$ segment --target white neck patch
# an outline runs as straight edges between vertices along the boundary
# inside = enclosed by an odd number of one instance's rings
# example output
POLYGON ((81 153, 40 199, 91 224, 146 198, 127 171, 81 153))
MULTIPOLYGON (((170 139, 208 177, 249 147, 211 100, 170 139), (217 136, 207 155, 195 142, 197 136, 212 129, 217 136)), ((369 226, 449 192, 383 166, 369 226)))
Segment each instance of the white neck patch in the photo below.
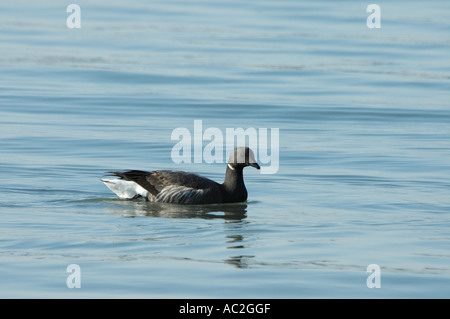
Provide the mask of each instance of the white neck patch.
POLYGON ((231 166, 232 165, 228 163, 228 165, 227 163, 228 167, 232 170, 235 170, 235 168, 231 166))

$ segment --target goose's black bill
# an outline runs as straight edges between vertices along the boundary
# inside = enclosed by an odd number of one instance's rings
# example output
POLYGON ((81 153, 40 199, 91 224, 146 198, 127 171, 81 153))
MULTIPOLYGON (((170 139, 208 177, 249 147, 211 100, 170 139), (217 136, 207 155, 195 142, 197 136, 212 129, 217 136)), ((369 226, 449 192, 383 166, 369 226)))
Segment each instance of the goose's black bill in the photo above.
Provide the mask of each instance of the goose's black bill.
POLYGON ((249 165, 253 167, 254 167, 259 170, 260 168, 260 166, 256 163, 250 163, 249 165))

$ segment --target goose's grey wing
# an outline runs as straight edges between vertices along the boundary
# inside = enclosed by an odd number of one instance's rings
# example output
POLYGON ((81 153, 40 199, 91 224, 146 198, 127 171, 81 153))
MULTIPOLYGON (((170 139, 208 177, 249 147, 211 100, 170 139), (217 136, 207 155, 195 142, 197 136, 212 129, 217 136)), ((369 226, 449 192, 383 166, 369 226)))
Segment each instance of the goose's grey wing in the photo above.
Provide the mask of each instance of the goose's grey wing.
POLYGON ((158 193, 154 194, 154 201, 161 202, 183 204, 208 204, 221 202, 221 193, 219 185, 215 182, 199 175, 191 173, 179 171, 160 170, 151 172, 145 179, 155 188, 158 193))

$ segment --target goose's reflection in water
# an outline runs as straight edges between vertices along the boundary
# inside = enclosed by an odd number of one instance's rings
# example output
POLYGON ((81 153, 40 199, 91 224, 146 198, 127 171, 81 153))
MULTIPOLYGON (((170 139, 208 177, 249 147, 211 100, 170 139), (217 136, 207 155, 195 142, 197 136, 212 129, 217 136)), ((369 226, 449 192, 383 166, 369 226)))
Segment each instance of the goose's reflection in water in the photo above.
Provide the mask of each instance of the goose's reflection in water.
POLYGON ((233 220, 238 221, 246 218, 247 207, 247 203, 220 204, 202 205, 184 205, 148 202, 137 200, 130 201, 116 200, 113 202, 115 203, 114 207, 110 207, 113 213, 127 217, 136 217, 143 216, 169 218, 198 218, 211 219, 215 218, 227 220, 233 220))
MULTIPOLYGON (((247 210, 247 203, 222 204, 204 205, 183 205, 160 203, 154 203, 137 200, 128 201, 118 200, 114 200, 108 210, 114 214, 129 218, 138 217, 146 217, 167 218, 188 219, 193 218, 197 219, 218 220, 224 220, 223 229, 221 226, 216 230, 224 235, 223 245, 225 256, 221 261, 232 266, 239 268, 248 268, 255 256, 242 254, 246 249, 246 238, 245 234, 248 221, 245 222, 247 210)), ((220 239, 217 243, 221 243, 220 239)))

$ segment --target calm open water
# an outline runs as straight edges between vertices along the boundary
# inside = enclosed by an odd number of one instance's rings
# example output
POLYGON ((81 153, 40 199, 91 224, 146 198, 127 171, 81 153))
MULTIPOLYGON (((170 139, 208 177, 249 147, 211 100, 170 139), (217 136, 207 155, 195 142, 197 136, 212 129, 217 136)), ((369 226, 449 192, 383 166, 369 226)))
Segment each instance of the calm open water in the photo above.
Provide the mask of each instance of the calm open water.
POLYGON ((0 298, 92 298, 96 297, 223 298, 450 298, 450 287, 450 3, 446 1, 381 1, 381 29, 369 29, 366 25, 368 2, 352 1, 152 1, 136 0, 120 3, 103 0, 75 2, 81 7, 81 29, 69 29, 66 25, 68 3, 46 0, 1 3, 0 19, 0 298), (193 132, 194 120, 201 120, 204 130, 212 126, 225 133, 226 128, 279 128, 279 171, 275 174, 263 174, 250 167, 244 171, 249 198, 246 204, 202 207, 185 207, 119 200, 99 181, 105 171, 132 169, 172 169, 192 171, 222 182, 225 170, 224 163, 175 164, 170 153, 177 141, 171 139, 172 130, 182 126, 193 132), (79 265, 81 288, 67 288, 69 264, 79 265), (379 265, 380 288, 367 288, 369 264, 379 265))

